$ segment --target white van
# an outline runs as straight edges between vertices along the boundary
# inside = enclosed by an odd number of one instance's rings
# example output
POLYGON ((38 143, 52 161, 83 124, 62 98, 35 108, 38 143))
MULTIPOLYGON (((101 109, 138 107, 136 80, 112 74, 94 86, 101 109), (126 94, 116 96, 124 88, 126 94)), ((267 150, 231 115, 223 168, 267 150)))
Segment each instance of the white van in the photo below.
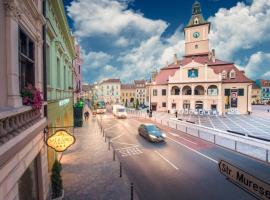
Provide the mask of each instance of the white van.
POLYGON ((113 114, 118 118, 127 118, 127 114, 126 109, 124 106, 120 105, 113 105, 113 114))

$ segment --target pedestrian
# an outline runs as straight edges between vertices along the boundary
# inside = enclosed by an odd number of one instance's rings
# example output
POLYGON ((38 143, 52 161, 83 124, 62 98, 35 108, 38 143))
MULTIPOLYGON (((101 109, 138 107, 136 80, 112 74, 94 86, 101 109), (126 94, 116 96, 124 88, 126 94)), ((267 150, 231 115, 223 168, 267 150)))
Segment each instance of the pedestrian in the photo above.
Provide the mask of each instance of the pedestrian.
POLYGON ((267 109, 268 114, 270 111, 270 109, 267 109))
POLYGON ((178 115, 177 110, 175 113, 175 116, 177 119, 178 115))
POLYGON ((87 121, 89 117, 89 112, 87 111, 83 113, 85 114, 84 115, 85 121, 87 121))

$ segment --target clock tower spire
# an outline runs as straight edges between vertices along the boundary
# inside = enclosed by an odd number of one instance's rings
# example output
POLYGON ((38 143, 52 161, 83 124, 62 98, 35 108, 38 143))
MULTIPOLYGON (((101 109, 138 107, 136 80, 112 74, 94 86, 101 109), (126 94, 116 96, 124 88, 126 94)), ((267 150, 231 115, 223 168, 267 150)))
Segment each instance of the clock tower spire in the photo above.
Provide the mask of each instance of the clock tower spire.
POLYGON ((208 54, 209 50, 209 39, 208 37, 210 29, 210 23, 206 21, 205 20, 201 12, 201 6, 199 2, 197 1, 196 0, 192 7, 192 15, 187 26, 184 28, 185 38, 185 56, 195 55, 208 54))

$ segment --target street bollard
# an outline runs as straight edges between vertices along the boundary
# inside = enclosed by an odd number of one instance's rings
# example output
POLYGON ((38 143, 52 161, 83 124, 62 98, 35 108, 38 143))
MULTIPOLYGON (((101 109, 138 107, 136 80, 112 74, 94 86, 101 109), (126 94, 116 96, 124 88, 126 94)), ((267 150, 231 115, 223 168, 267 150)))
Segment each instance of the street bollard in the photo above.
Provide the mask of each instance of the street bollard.
POLYGON ((134 191, 134 184, 132 182, 130 186, 131 188, 131 200, 133 200, 134 193, 133 189, 134 191))
POLYGON ((103 133, 103 138, 105 136, 105 132, 103 128, 102 135, 103 133))
POLYGON ((187 132, 187 126, 186 128, 186 134, 187 132))
POLYGON ((106 142, 106 134, 105 136, 105 144, 106 142))
POLYGON ((200 139, 200 132, 198 128, 198 136, 200 139))
POLYGON ((117 160, 115 159, 116 153, 114 149, 113 152, 113 161, 117 160))
POLYGON ((120 177, 122 177, 122 163, 120 161, 120 177))
POLYGON ((108 147, 109 152, 110 150, 111 142, 109 138, 108 147))

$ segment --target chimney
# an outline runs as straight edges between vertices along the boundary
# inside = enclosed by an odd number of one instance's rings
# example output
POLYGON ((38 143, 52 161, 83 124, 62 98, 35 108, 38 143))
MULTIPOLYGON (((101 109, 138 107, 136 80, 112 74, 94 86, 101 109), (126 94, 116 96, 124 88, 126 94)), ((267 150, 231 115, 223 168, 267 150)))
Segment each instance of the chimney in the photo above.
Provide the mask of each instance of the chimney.
POLYGON ((177 57, 177 54, 175 52, 174 57, 174 64, 177 65, 177 59, 178 61, 177 57))
POLYGON ((215 49, 212 49, 212 62, 216 63, 215 62, 216 60, 215 57, 215 49))
POLYGON ((209 51, 208 56, 208 57, 209 62, 212 58, 212 53, 213 52, 209 51))

